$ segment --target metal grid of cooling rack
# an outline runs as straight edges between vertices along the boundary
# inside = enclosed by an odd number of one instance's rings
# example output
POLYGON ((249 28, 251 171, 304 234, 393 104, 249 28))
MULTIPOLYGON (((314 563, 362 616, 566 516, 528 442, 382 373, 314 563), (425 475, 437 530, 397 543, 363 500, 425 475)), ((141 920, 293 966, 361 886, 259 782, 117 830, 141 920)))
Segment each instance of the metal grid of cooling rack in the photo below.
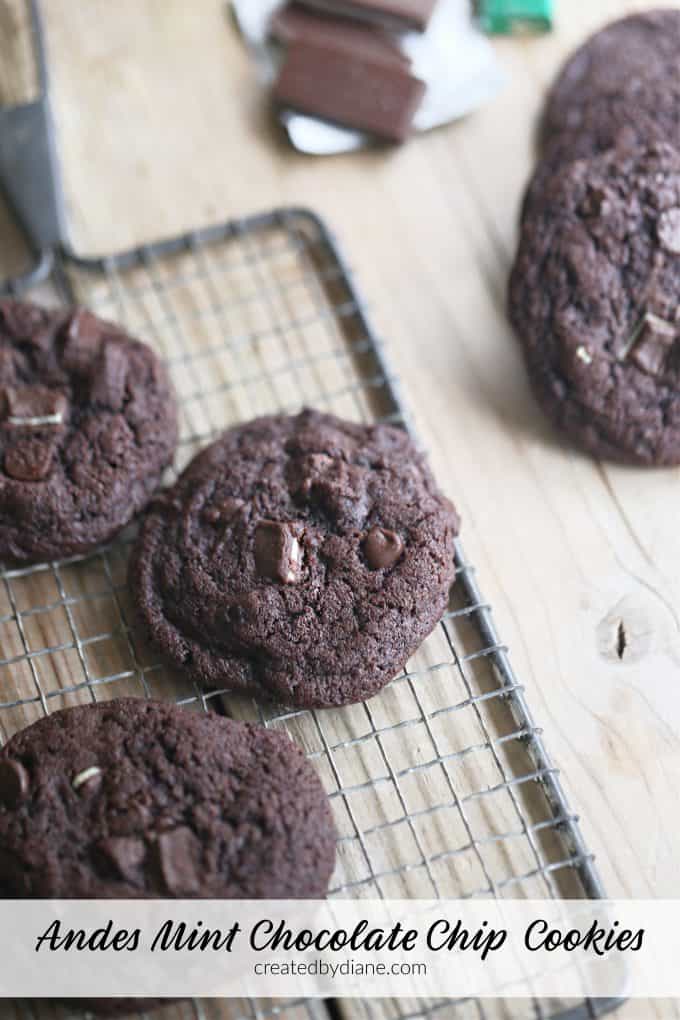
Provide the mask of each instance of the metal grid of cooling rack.
MULTIPOLYGON (((72 704, 127 695, 168 698, 189 706, 285 728, 315 763, 331 798, 340 835, 331 895, 361 897, 598 897, 603 894, 591 859, 529 709, 460 543, 457 548, 458 578, 445 619, 390 686, 368 703, 339 710, 287 710, 223 691, 203 692, 159 662, 138 630, 124 581, 131 529, 112 544, 86 557, 0 572, 0 743, 41 715, 72 704)), ((286 209, 116 255, 89 260, 63 253, 43 281, 33 280, 29 295, 46 303, 81 301, 102 317, 117 320, 156 347, 169 366, 182 403, 178 470, 219 430, 257 414, 315 406, 355 420, 407 423, 401 396, 344 261, 324 224, 307 211, 286 209)), ((397 1020, 426 1017, 594 1017, 615 1006, 613 1000, 581 1003, 351 1001, 333 1004, 333 1017, 397 1020)), ((322 1003, 222 1004, 220 1017, 318 1018, 322 1003)), ((207 1004, 193 1003, 195 1017, 210 1016, 207 1004)), ((186 1007, 168 1007, 168 1015, 187 1016, 186 1007)), ((9 283, 9 289, 24 293, 26 283, 9 283)))

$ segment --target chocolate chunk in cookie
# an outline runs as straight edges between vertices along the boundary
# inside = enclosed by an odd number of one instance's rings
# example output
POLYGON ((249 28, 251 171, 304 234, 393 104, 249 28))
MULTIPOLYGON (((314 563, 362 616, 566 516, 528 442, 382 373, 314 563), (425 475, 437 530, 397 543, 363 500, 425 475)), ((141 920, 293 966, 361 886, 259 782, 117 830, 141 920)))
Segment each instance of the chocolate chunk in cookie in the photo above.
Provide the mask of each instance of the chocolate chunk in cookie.
POLYGON ((302 555, 302 547, 296 534, 294 525, 266 520, 262 520, 256 526, 254 538, 254 551, 256 568, 259 575, 264 578, 269 578, 287 584, 295 583, 301 577, 302 555))

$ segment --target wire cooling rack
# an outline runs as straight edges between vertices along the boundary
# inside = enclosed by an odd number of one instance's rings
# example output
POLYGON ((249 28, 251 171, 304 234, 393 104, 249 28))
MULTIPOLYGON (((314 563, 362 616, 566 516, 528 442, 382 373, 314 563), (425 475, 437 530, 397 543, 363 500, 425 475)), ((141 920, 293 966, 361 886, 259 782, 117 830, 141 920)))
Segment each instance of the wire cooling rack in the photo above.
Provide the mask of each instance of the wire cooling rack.
MULTIPOLYGON (((365 704, 337 710, 287 710, 221 691, 203 692, 160 662, 139 633, 126 588, 126 563, 132 530, 90 556, 0 572, 0 741, 45 714, 73 704, 133 695, 166 699, 287 730, 315 763, 331 799, 340 836, 332 897, 602 897, 599 881, 554 767, 461 545, 457 546, 458 578, 445 619, 388 688, 365 704)), ((182 403, 178 471, 221 429, 259 414, 314 406, 359 421, 388 421, 408 426, 400 393, 341 254, 322 222, 308 211, 286 209, 111 256, 84 260, 68 254, 5 287, 49 304, 80 301, 100 316, 116 320, 153 345, 167 361, 182 403)), ((352 1001, 333 1003, 198 1002, 166 1008, 168 1017, 319 1020, 321 1016, 362 1020, 419 1020, 426 1017, 545 1017, 580 1018, 599 1016, 615 1005, 613 1001, 574 1002, 352 1001)), ((46 1007, 23 1004, 16 1015, 44 1015, 46 1007)))

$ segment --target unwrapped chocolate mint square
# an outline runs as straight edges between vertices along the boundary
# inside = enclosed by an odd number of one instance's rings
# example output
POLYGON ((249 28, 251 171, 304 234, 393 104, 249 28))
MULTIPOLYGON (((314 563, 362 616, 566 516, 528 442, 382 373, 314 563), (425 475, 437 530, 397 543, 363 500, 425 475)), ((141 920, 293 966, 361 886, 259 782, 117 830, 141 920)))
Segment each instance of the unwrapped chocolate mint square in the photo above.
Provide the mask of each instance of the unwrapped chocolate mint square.
POLYGON ((659 376, 664 374, 677 338, 678 332, 676 324, 666 322, 653 314, 647 313, 637 334, 636 339, 631 348, 629 356, 640 370, 652 376, 659 376))
POLYGON ((290 45, 274 86, 273 97, 279 105, 315 115, 331 122, 362 130, 391 141, 401 142, 410 134, 413 118, 425 94, 425 84, 398 65, 374 58, 362 52, 349 53, 344 49, 317 42, 299 40, 290 45))
POLYGON ((298 42, 315 42, 323 45, 327 44, 350 53, 360 53, 369 58, 399 66, 409 70, 412 61, 401 49, 397 40, 387 32, 351 19, 340 18, 312 12, 299 3, 289 3, 276 10, 269 23, 269 35, 280 43, 288 45, 298 42))

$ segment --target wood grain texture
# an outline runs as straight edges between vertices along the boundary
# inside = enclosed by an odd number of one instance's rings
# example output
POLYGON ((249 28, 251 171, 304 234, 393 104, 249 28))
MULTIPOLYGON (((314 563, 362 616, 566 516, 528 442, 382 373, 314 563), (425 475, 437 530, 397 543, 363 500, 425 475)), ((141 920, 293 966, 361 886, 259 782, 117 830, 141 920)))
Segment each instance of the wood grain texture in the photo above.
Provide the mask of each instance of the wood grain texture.
POLYGON ((34 48, 28 0, 0 0, 0 85, 0 107, 8 107, 28 102, 37 97, 39 91, 38 74, 34 48))
MULTIPOLYGON (((44 0, 63 168, 74 241, 80 252, 106 251, 278 204, 307 204, 326 216, 350 254, 369 305, 407 390, 438 475, 463 511, 466 546, 538 717, 611 896, 677 896, 678 818, 680 779, 680 571, 680 531, 677 526, 678 472, 623 469, 593 462, 570 449, 549 430, 531 398, 519 354, 503 315, 505 283, 515 243, 518 201, 533 158, 533 127, 545 88, 569 49, 605 20, 644 5, 615 0, 561 0, 556 32, 544 38, 503 41, 497 47, 511 82, 497 101, 461 123, 416 139, 404 148, 319 160, 291 153, 273 125, 257 74, 230 25, 222 0, 117 0, 91 0, 82 4, 44 0)), ((635 1003, 620 1011, 625 1020, 680 1015, 674 1003, 635 1003)))

